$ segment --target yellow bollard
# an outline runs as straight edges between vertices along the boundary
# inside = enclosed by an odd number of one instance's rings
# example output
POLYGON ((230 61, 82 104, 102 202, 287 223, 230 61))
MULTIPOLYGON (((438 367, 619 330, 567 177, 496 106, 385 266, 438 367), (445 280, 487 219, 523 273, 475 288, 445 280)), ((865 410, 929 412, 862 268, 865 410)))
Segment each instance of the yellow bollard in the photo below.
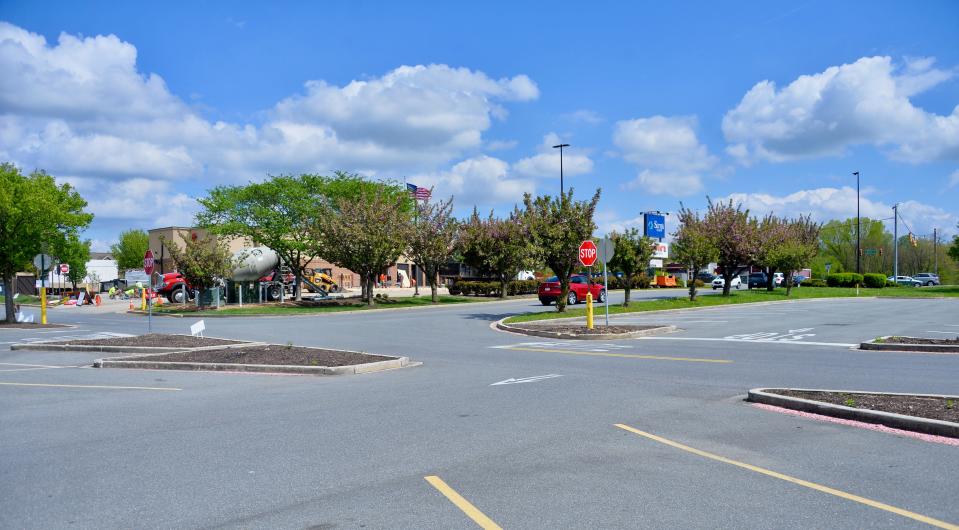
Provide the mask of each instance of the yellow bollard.
POLYGON ((141 311, 145 311, 147 308, 146 290, 145 289, 141 289, 141 311))
POLYGON ((593 298, 591 293, 587 293, 586 298, 587 327, 590 330, 594 329, 593 316, 593 298))
POLYGON ((47 323, 47 311, 46 292, 45 287, 41 287, 40 292, 41 317, 41 324, 46 325, 47 323))

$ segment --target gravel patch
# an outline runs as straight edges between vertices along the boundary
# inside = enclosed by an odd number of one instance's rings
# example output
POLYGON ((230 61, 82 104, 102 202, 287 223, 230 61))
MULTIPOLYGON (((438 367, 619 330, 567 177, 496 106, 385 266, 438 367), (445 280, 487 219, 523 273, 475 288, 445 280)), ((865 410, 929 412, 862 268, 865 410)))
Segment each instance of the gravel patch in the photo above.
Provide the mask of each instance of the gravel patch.
POLYGON ((882 343, 901 344, 934 345, 959 345, 959 335, 955 338, 928 338, 908 337, 894 336, 883 339, 882 343))
POLYGON ((110 359, 116 361, 176 362, 275 365, 312 366, 335 367, 370 363, 397 359, 397 357, 386 356, 337 350, 277 345, 265 345, 241 348, 198 351, 189 351, 164 354, 110 359))
POLYGON ((939 397, 877 394, 868 394, 777 389, 766 389, 765 392, 791 397, 817 401, 854 408, 865 409, 945 421, 959 423, 959 400, 939 397))
POLYGON ((83 339, 46 343, 55 345, 96 346, 116 346, 188 348, 229 345, 243 343, 243 341, 213 338, 195 337, 186 335, 166 334, 147 334, 138 336, 126 337, 116 337, 97 339, 83 339))

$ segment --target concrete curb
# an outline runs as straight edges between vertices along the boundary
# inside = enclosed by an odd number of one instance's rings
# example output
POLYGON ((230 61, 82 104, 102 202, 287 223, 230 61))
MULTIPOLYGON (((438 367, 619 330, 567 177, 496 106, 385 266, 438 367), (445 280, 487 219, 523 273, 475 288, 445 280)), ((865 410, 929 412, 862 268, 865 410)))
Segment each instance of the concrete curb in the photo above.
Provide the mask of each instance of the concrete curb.
MULTIPOLYGON (((83 345, 53 344, 49 342, 57 342, 55 339, 48 342, 43 341, 37 342, 12 344, 10 350, 51 351, 82 352, 125 353, 153 354, 158 353, 170 353, 184 351, 200 351, 257 346, 262 346, 268 343, 261 342, 237 341, 233 344, 229 344, 197 347, 192 348, 182 347, 131 346, 97 345, 83 345)), ((233 339, 220 339, 224 341, 233 339)))
MULTIPOLYGON (((661 326, 652 328, 624 333, 615 333, 599 335, 577 335, 546 330, 528 330, 504 323, 505 318, 494 323, 496 328, 503 331, 523 335, 550 338, 580 340, 604 340, 625 339, 651 335, 671 332, 677 330, 676 326, 672 325, 661 326)), ((554 320, 567 320, 565 319, 551 319, 554 320)))
MULTIPOLYGON (((749 390, 746 400, 750 402, 767 404, 785 408, 874 424, 880 424, 895 428, 928 434, 959 438, 959 423, 917 417, 872 410, 860 409, 805 399, 779 395, 767 392, 770 388, 757 388, 749 390)), ((797 389, 791 388, 778 390, 813 391, 858 394, 906 395, 911 396, 952 398, 959 401, 959 396, 924 394, 914 394, 837 390, 811 389, 797 389)))
MULTIPOLYGON (((877 342, 873 341, 862 342, 858 348, 862 350, 885 351, 916 352, 944 354, 959 353, 959 345, 910 344, 877 342)), ((875 340, 884 340, 890 338, 890 336, 884 336, 875 340)))
POLYGON ((409 357, 400 357, 391 360, 353 365, 332 367, 289 365, 261 365, 222 363, 167 362, 123 360, 116 358, 97 359, 92 366, 100 368, 159 369, 174 370, 213 371, 305 374, 312 375, 350 375, 376 372, 421 365, 410 361, 409 357))

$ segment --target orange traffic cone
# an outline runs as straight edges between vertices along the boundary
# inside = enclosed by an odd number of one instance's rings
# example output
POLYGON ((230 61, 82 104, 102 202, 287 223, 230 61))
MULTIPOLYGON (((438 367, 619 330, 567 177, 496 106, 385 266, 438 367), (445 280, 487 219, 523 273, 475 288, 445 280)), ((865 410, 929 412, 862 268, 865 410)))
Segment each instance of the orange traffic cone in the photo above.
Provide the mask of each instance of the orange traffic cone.
POLYGON ((129 310, 133 310, 134 309, 132 297, 130 299, 129 306, 129 310))

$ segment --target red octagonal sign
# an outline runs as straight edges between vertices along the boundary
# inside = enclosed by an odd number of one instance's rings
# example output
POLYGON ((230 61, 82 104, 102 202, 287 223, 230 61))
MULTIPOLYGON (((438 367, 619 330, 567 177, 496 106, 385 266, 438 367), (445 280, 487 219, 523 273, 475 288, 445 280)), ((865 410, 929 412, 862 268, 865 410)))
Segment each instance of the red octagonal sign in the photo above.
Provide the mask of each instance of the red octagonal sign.
POLYGON ((588 267, 593 265, 595 263, 598 254, 596 245, 592 240, 588 240, 582 242, 579 248, 579 260, 583 265, 588 267))
POLYGON ((154 268, 154 257, 152 251, 148 249, 145 254, 143 262, 144 266, 144 271, 148 276, 153 274, 154 268))

